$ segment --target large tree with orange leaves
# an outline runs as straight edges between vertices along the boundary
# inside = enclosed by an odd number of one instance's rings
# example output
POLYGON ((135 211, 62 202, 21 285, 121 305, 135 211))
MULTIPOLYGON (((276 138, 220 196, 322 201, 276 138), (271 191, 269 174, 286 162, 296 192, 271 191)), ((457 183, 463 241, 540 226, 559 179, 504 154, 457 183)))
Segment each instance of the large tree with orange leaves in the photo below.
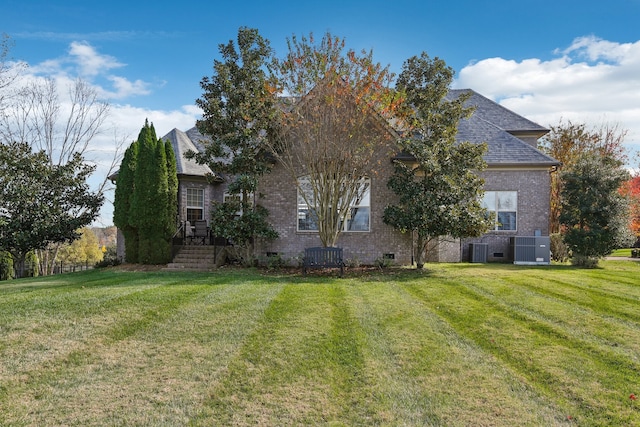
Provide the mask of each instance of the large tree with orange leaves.
POLYGON ((632 232, 636 237, 639 242, 640 240, 640 175, 633 177, 628 183, 627 182, 626 191, 629 197, 630 203, 630 227, 632 232))
POLYGON ((399 104, 401 99, 390 86, 393 76, 389 69, 374 61, 371 50, 358 52, 346 48, 344 40, 327 33, 318 41, 313 36, 288 39, 288 52, 284 58, 274 62, 279 84, 278 92, 286 95, 280 117, 278 138, 270 141, 270 149, 277 160, 289 173, 298 186, 298 193, 309 208, 317 226, 320 240, 324 246, 335 246, 353 205, 367 190, 366 178, 373 175, 378 155, 393 142, 393 134, 385 120, 399 104))

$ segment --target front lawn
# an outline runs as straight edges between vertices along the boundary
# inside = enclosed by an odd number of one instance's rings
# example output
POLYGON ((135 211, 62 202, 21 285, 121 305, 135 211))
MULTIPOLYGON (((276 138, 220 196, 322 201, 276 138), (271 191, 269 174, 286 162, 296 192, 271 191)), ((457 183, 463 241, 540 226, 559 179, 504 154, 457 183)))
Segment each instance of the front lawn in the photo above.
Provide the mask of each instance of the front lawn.
POLYGON ((274 274, 227 269, 212 274, 102 270, 0 283, 0 425, 21 426, 105 426, 317 425, 546 426, 557 425, 616 426, 640 425, 640 361, 640 263, 605 261, 599 269, 580 270, 567 266, 533 267, 487 264, 430 264, 424 273, 405 270, 349 275, 342 279, 333 276, 274 274))
POLYGON ((625 248, 623 249, 617 249, 612 252, 610 256, 617 257, 631 257, 631 248, 625 248))

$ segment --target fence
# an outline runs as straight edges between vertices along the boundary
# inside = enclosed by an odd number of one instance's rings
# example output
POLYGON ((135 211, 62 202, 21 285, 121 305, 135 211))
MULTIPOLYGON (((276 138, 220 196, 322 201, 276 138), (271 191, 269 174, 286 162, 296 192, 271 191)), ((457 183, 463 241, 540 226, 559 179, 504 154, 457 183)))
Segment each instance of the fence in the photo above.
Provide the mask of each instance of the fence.
POLYGON ((87 262, 83 264, 82 263, 78 264, 66 264, 62 262, 55 264, 53 274, 57 274, 73 272, 89 270, 94 268, 94 264, 90 264, 87 262))
MULTIPOLYGON (((54 265, 52 275, 90 270, 95 268, 94 264, 84 263, 68 264, 70 263, 59 262, 54 265)), ((17 277, 15 269, 13 267, 6 264, 0 264, 0 280, 6 280, 17 277)), ((31 265, 26 265, 23 277, 32 277, 41 275, 37 268, 33 269, 31 265)))

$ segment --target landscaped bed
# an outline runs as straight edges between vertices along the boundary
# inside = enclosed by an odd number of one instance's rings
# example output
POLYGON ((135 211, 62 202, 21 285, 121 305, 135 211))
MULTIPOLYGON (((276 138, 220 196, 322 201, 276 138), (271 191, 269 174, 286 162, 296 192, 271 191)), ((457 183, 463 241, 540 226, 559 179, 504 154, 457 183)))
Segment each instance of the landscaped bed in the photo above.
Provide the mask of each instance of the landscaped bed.
POLYGON ((145 425, 430 425, 457 426, 640 425, 640 340, 640 263, 604 261, 599 269, 581 270, 566 266, 534 267, 488 264, 427 264, 427 270, 363 270, 356 274, 346 271, 345 278, 320 274, 304 277, 297 271, 265 274, 256 270, 223 269, 214 273, 180 273, 110 269, 0 283, 0 425, 145 425))

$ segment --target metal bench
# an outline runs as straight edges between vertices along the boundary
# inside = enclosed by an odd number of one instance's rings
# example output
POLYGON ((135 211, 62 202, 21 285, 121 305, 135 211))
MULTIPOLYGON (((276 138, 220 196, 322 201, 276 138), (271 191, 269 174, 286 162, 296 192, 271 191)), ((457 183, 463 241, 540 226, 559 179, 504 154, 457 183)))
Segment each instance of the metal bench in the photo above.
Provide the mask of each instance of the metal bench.
POLYGON ((344 272, 343 252, 342 248, 328 247, 314 247, 312 248, 306 248, 304 252, 303 267, 303 275, 307 275, 307 270, 313 268, 340 268, 340 276, 342 276, 344 272))

